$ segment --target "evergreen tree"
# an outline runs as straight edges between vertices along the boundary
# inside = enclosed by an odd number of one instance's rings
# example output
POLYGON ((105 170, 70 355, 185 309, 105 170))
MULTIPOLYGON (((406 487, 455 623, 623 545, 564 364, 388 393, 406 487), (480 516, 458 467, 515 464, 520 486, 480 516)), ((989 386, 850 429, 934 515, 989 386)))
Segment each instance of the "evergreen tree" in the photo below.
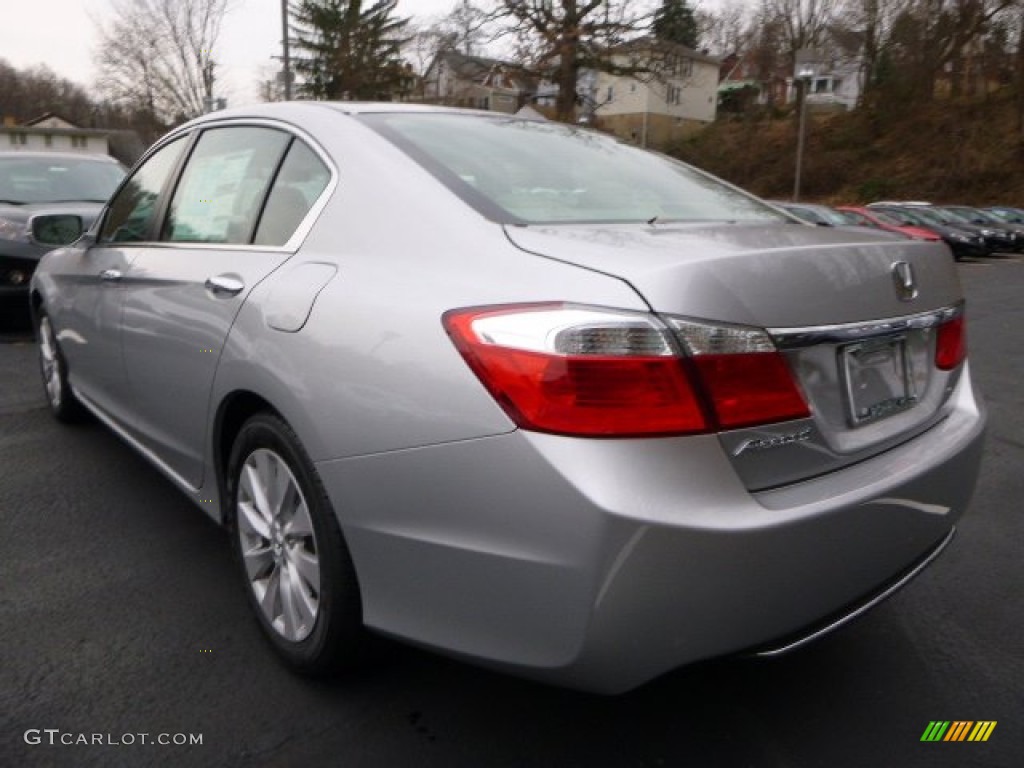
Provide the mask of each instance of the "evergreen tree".
POLYGON ((401 60, 400 49, 406 38, 402 37, 409 20, 393 16, 398 0, 377 0, 364 9, 363 0, 300 0, 291 6, 293 45, 297 52, 293 66, 303 81, 299 87, 299 93, 314 99, 349 100, 391 100, 409 89, 409 70, 401 60))
POLYGON ((653 19, 652 28, 655 37, 660 40, 676 43, 692 49, 697 49, 699 35, 697 23, 694 13, 685 0, 663 0, 660 8, 656 11, 653 19))

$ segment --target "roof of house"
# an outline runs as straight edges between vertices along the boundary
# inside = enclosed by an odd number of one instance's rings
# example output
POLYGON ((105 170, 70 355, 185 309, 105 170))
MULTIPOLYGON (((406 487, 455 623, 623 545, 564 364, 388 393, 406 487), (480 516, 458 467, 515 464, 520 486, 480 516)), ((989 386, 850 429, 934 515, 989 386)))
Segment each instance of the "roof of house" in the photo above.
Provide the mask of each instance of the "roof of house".
POLYGON ((714 57, 705 52, 695 50, 681 44, 657 38, 650 35, 644 35, 617 46, 614 50, 624 52, 657 50, 663 52, 677 53, 695 61, 716 65, 720 65, 722 58, 714 57))
POLYGON ((449 67, 457 79, 490 88, 496 91, 503 91, 514 93, 534 89, 536 78, 515 63, 486 57, 466 55, 451 49, 439 53, 428 68, 426 77, 442 63, 449 67))
POLYGON ((0 132, 7 133, 20 133, 66 135, 98 137, 106 136, 110 132, 100 129, 79 127, 56 113, 48 112, 22 123, 13 125, 7 124, 0 126, 0 132))
POLYGON ((442 62, 452 69, 456 76, 462 79, 478 81, 483 79, 497 67, 503 68, 514 67, 514 65, 500 60, 477 56, 468 55, 449 49, 438 53, 428 68, 428 72, 434 68, 437 63, 442 62))
POLYGON ((22 123, 23 126, 32 127, 47 121, 56 122, 60 123, 61 128, 75 129, 80 127, 55 112, 47 112, 43 114, 22 123))
POLYGON ((5 134, 16 133, 39 135, 47 134, 94 137, 103 137, 109 135, 109 131, 98 129, 68 128, 56 128, 34 125, 21 124, 12 126, 6 125, 0 126, 0 132, 5 134))

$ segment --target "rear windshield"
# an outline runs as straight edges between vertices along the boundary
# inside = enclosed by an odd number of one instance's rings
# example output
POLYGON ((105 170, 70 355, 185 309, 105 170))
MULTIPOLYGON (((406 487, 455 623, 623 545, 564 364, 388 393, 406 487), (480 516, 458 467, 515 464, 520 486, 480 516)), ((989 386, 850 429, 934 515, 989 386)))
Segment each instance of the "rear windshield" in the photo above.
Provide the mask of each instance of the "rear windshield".
POLYGON ((514 118, 452 114, 370 114, 361 117, 484 215, 499 222, 520 224, 700 221, 786 221, 783 216, 758 200, 684 164, 653 153, 647 152, 594 132, 560 124, 514 118))

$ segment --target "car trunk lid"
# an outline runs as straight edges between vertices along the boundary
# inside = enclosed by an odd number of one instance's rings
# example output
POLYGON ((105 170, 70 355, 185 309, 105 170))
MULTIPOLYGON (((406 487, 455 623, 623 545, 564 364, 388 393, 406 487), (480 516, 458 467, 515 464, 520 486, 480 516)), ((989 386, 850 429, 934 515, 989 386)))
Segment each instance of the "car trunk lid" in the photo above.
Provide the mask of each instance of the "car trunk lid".
POLYGON ((944 246, 857 229, 825 229, 793 224, 733 224, 718 222, 697 224, 506 227, 509 240, 525 251, 612 275, 630 283, 659 315, 767 329, 790 367, 811 410, 810 418, 721 432, 720 439, 740 475, 752 491, 786 484, 829 472, 890 448, 929 428, 944 416, 947 401, 959 375, 959 366, 944 371, 935 365, 940 326, 953 320, 962 309, 962 294, 955 268, 944 246))

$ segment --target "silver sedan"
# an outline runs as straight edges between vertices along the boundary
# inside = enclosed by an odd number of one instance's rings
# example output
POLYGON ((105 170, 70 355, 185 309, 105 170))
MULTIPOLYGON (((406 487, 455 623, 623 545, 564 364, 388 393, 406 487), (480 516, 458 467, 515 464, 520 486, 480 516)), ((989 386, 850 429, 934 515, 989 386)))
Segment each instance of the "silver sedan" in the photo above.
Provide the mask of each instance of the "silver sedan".
POLYGON ((941 244, 809 226, 693 168, 582 129, 510 116, 402 105, 292 103, 216 113, 178 128, 154 146, 121 185, 88 233, 44 258, 30 286, 43 378, 52 412, 67 421, 87 410, 145 456, 205 512, 229 528, 246 591, 264 632, 284 660, 306 673, 327 673, 357 663, 366 633, 381 633, 525 676, 596 691, 620 693, 690 661, 739 652, 774 654, 795 648, 866 610, 912 578, 947 545, 969 501, 978 471, 985 417, 969 373, 962 288, 941 244))

